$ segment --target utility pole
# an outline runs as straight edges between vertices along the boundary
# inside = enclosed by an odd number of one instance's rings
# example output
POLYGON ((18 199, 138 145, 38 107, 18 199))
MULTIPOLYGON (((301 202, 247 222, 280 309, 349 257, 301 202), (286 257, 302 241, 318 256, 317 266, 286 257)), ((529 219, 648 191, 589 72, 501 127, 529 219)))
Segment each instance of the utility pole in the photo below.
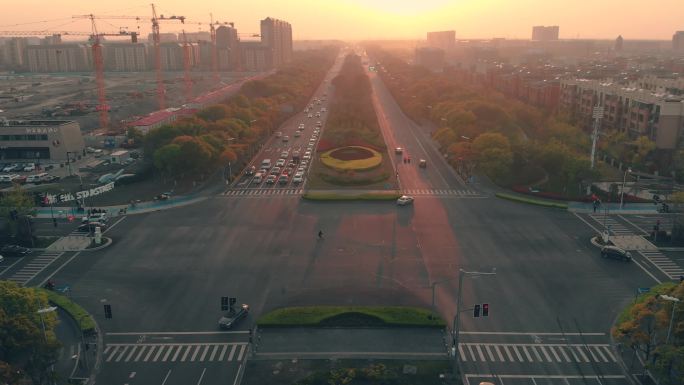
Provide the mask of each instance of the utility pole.
POLYGON ((673 302, 673 306, 667 335, 665 343, 666 345, 669 344, 669 340, 671 335, 672 327, 674 319, 675 312, 677 304, 680 302, 680 299, 678 298, 666 295, 659 295, 655 298, 662 299, 668 301, 673 302))

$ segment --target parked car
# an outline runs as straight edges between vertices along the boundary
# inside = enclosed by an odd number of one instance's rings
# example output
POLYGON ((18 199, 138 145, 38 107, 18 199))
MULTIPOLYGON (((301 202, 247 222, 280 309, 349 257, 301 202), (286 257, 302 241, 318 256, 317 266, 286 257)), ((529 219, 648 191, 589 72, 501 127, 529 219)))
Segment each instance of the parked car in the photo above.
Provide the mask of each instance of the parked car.
POLYGON ((292 183, 298 184, 303 182, 303 172, 297 172, 294 176, 292 181, 294 182, 292 183))
POLYGON ((18 164, 13 164, 5 166, 2 170, 3 172, 7 172, 18 171, 17 168, 20 167, 18 164))
POLYGON ((1 253, 6 256, 13 257, 22 257, 31 253, 31 249, 17 245, 5 245, 0 249, 0 253, 1 253))
POLYGON ((218 322, 219 328, 224 329, 230 329, 242 319, 248 315, 249 311, 249 306, 244 303, 237 312, 233 313, 229 313, 224 316, 220 317, 218 322))
POLYGON ((289 140, 289 136, 286 135, 282 137, 282 142, 288 142, 289 140))
POLYGON ((615 246, 604 246, 601 250, 601 256, 604 258, 609 258, 618 259, 626 261, 631 261, 632 257, 630 252, 622 249, 615 246))
POLYGON ((300 131, 296 131, 294 134, 294 137, 301 137, 301 133, 300 131))
POLYGON ((108 217, 106 213, 93 213, 92 215, 86 216, 82 218, 82 223, 90 223, 92 222, 105 223, 108 221, 108 217))
POLYGON ((31 163, 29 163, 23 167, 23 171, 28 172, 32 172, 36 170, 36 168, 35 164, 31 163))
POLYGON ((276 180, 276 176, 274 175, 269 175, 266 180, 266 183, 269 184, 274 184, 276 180))
POLYGON ((278 159, 276 163, 276 166, 281 167, 285 165, 286 164, 286 160, 281 158, 282 159, 278 159))
POLYGON ((276 166, 271 169, 271 175, 279 175, 281 171, 281 168, 276 166))
POLYGON ((255 166, 251 166, 246 170, 245 174, 249 176, 254 175, 256 171, 256 167, 255 166))
POLYGON ((287 184, 289 180, 288 175, 284 174, 282 175, 280 175, 280 177, 278 179, 279 184, 283 185, 287 184))
POLYGON ((397 199, 397 205, 403 206, 412 204, 414 200, 414 199, 412 196, 404 195, 397 199))
POLYGON ((276 137, 279 138, 282 136, 282 132, 276 132, 276 137))

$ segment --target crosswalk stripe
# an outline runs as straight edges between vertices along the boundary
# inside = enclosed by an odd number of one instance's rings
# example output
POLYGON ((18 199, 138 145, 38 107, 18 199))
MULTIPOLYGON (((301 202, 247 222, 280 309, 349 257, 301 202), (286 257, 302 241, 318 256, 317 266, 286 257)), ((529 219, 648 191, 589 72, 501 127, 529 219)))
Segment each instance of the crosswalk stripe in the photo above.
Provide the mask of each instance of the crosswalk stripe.
POLYGON ((476 345, 476 349, 478 353, 480 360, 483 361, 485 360, 481 349, 480 345, 476 345))
POLYGON ((151 346, 148 352, 148 353, 143 360, 143 362, 147 362, 157 346, 156 345, 152 345, 154 346, 151 346))
POLYGON ((200 361, 204 361, 204 360, 206 356, 210 346, 208 345, 206 345, 203 351, 203 352, 200 357, 200 361))
POLYGON ((146 350, 148 346, 142 346, 141 350, 140 351, 134 360, 134 361, 138 361, 142 355, 145 350, 146 350))
POLYGON ((232 361, 234 355, 236 350, 237 345, 232 344, 234 345, 231 346, 231 350, 228 356, 227 361, 232 361))
POLYGON ((601 347, 607 355, 611 362, 616 362, 616 358, 615 357, 612 353, 608 347, 601 347))
POLYGON ((244 345, 244 344, 240 346, 240 351, 238 355, 237 360, 239 362, 241 362, 244 354, 247 347, 247 345, 244 345))
POLYGON ((175 346, 170 346, 166 353, 162 359, 163 362, 166 362, 169 356, 173 350, 174 350, 175 346))
POLYGON ((185 362, 186 359, 189 353, 192 349, 192 345, 188 345, 182 357, 181 358, 181 362, 185 362))
POLYGON ((514 360, 514 359, 509 349, 509 347, 504 345, 504 350, 509 360, 509 361, 513 362, 514 360))
POLYGON ((590 362, 589 358, 587 356, 584 352, 582 348, 579 346, 576 347, 577 350, 580 354, 584 360, 586 362, 590 362))
POLYGON ((526 347, 524 346, 522 346, 523 351, 525 354, 529 362, 533 362, 533 360, 526 347))
POLYGON ((546 350, 546 347, 542 346, 540 346, 540 349, 541 351, 544 355, 547 360, 547 362, 552 362, 552 360, 550 356, 546 350))
POLYGON ((127 346, 124 347, 124 348, 118 356, 115 361, 115 362, 119 362, 122 359, 129 347, 127 346))
POLYGON ((224 356, 226 352, 228 345, 223 345, 223 347, 221 351, 220 356, 219 355, 218 361, 223 361, 224 356))
POLYGON ((157 362, 157 361, 161 354, 164 350, 167 347, 162 345, 160 347, 152 360, 153 362, 157 362))
POLYGON ((110 350, 111 350, 112 346, 108 346, 104 349, 103 354, 106 355, 107 355, 110 350))
POLYGON ((491 361, 496 361, 490 349, 490 347, 489 345, 485 345, 485 350, 491 361))
POLYGON ((216 354, 219 348, 218 344, 217 346, 216 344, 213 348, 212 352, 210 356, 209 361, 213 361, 216 354))
POLYGON ((195 350, 192 356, 191 357, 190 361, 193 362, 194 362, 201 348, 201 345, 197 345, 195 350))
POLYGON ((569 357, 565 351, 566 350, 562 347, 559 347, 559 349, 564 358, 566 362, 571 362, 571 361, 569 357))
POLYGON ((494 347, 500 361, 504 362, 505 360, 502 354, 498 345, 495 345, 494 347))
POLYGON ((580 362, 580 357, 576 354, 574 349, 572 348, 574 347, 568 347, 570 352, 571 353, 573 357, 575 362, 580 362))
POLYGON ((115 355, 118 350, 119 346, 115 346, 112 352, 108 357, 106 361, 109 362, 113 359, 115 355))
POLYGON ((133 348, 128 355, 124 361, 125 362, 129 362, 129 361, 133 355, 136 351, 137 350, 137 346, 134 346, 133 348))
POLYGON ((588 348, 586 349, 588 350, 590 355, 591 355, 593 360, 596 362, 598 362, 598 358, 594 353, 592 349, 588 348))
POLYGON ((601 350, 602 349, 594 349, 596 352, 601 358, 604 362, 608 362, 608 360, 601 350))
POLYGON ((463 345, 461 344, 460 343, 458 347, 459 351, 459 356, 461 359, 461 361, 467 361, 467 360, 466 356, 464 352, 463 345))
POLYGON ((516 346, 512 346, 512 348, 514 351, 520 362, 524 362, 524 360, 517 347, 516 346))
POLYGON ((174 362, 175 362, 178 356, 181 351, 182 349, 183 351, 183 346, 179 346, 171 361, 174 362))
POLYGON ((467 347, 471 357, 471 360, 475 361, 475 356, 471 345, 467 345, 467 347))
POLYGON ((560 356, 557 354, 554 348, 555 347, 549 346, 549 349, 553 355, 557 362, 561 362, 560 356))

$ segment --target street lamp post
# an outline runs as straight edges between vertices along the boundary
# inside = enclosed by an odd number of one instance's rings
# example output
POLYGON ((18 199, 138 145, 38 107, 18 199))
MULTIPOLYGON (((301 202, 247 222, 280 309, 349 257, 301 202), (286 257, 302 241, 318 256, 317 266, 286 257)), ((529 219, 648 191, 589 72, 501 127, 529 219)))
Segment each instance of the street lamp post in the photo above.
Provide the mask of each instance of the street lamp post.
MULTIPOLYGON (((57 307, 51 306, 53 307, 47 307, 38 309, 37 312, 39 314, 41 322, 42 329, 46 345, 47 345, 48 341, 44 322, 43 315, 45 313, 47 313, 52 312, 57 310, 57 307)), ((51 365, 51 370, 54 375, 55 370, 54 369, 54 364, 51 365)), ((54 385, 54 380, 52 382, 54 385)))
POLYGON ((680 302, 680 299, 678 298, 666 295, 658 295, 657 298, 672 302, 673 302, 673 306, 667 335, 665 343, 666 345, 670 342, 669 341, 671 334, 674 317, 677 304, 680 302))
POLYGON ((460 317, 462 302, 462 285, 464 276, 496 275, 495 268, 490 272, 467 271, 459 268, 459 283, 457 295, 457 306, 456 313, 454 317, 452 334, 453 333, 452 339, 454 352, 454 357, 453 374, 455 378, 459 375, 459 339, 460 317))
POLYGON ((624 192, 626 181, 626 177, 627 173, 631 173, 632 172, 631 168, 627 168, 623 176, 623 180, 621 192, 620 207, 621 210, 623 208, 624 200, 624 192))
POLYGON ((87 370, 89 366, 89 364, 86 351, 87 351, 87 346, 84 335, 82 325, 82 319, 89 316, 88 314, 84 314, 80 316, 78 321, 79 327, 81 330, 81 341, 83 345, 83 355, 84 363, 87 370))

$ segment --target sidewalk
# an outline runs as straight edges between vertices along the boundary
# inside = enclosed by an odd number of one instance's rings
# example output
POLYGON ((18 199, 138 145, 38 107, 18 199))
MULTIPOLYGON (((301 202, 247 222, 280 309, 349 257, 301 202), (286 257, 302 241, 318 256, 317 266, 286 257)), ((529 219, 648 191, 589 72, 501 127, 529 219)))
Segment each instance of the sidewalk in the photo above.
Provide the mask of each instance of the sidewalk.
MULTIPOLYGON (((608 209, 608 214, 643 214, 647 213, 649 214, 658 213, 658 206, 651 203, 626 203, 620 207, 620 203, 603 203, 596 212, 602 214, 608 209)), ((577 202, 568 202, 568 212, 587 213, 594 213, 593 204, 591 203, 577 202)))
POLYGON ((59 321, 55 329, 56 338, 61 342, 62 346, 58 353, 57 361, 55 364, 55 370, 58 376, 58 385, 68 384, 70 378, 77 378, 86 379, 88 378, 96 360, 96 354, 95 343, 91 336, 82 337, 81 331, 76 322, 62 309, 58 308, 57 312, 59 321), (84 342, 88 344, 88 350, 84 351, 85 347, 84 342))

